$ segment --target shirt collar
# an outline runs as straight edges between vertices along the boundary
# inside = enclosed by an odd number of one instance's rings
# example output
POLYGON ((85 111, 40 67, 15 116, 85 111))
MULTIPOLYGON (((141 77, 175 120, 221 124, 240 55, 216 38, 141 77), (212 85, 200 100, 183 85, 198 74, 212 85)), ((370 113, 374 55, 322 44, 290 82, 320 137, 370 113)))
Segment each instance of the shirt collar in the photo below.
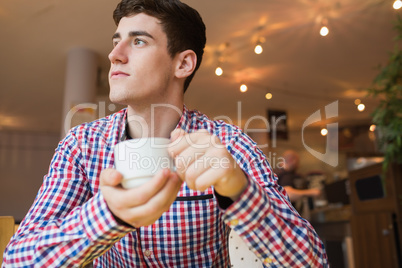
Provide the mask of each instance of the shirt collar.
POLYGON ((184 130, 188 133, 190 131, 191 123, 191 118, 190 113, 186 105, 183 105, 183 108, 181 117, 175 129, 180 128, 184 130))
MULTIPOLYGON (((187 105, 183 105, 182 113, 179 121, 175 129, 180 128, 186 131, 187 132, 189 132, 191 124, 190 112, 186 106, 187 105)), ((127 109, 125 109, 125 113, 123 119, 122 130, 120 140, 121 142, 126 140, 131 139, 131 138, 128 132, 127 112, 127 109)))

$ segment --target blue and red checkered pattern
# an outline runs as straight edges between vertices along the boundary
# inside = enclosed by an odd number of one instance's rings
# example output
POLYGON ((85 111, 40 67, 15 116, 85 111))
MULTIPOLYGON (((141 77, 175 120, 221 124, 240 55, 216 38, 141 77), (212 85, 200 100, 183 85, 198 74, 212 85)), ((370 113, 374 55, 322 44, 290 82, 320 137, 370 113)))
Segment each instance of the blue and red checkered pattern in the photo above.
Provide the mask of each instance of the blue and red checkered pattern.
POLYGON ((197 111, 189 111, 185 106, 178 127, 190 133, 200 129, 206 129, 212 134, 218 136, 248 177, 249 185, 237 201, 227 206, 227 200, 214 193, 212 187, 204 192, 192 191, 184 183, 176 200, 167 211, 152 225, 135 229, 120 224, 115 220, 99 190, 99 175, 102 170, 114 166, 113 149, 125 132, 127 114, 125 109, 110 116, 73 128, 57 148, 42 186, 31 208, 5 251, 2 267, 80 267, 90 263, 97 267, 230 267, 228 244, 228 236, 231 228, 237 232, 267 267, 328 267, 327 257, 322 243, 309 223, 298 215, 291 205, 282 188, 276 184, 276 179, 266 158, 254 142, 238 128, 221 121, 213 121, 197 111))

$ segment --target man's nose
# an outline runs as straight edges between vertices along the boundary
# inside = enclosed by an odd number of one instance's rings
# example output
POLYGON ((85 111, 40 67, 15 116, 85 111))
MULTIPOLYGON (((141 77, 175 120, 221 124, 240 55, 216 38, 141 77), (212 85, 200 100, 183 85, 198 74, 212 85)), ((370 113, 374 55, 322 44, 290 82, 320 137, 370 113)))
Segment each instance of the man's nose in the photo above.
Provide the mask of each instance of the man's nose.
POLYGON ((127 48, 124 43, 125 42, 121 41, 113 48, 108 57, 111 63, 114 63, 118 62, 122 63, 126 63, 128 59, 127 54, 127 48))

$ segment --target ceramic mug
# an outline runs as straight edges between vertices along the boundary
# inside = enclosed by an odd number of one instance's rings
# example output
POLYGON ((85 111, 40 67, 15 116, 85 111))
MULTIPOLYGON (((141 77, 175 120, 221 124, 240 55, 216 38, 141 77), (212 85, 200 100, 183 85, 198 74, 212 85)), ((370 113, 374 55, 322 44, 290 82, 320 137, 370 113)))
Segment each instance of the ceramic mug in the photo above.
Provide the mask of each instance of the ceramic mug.
POLYGON ((170 140, 166 138, 162 138, 150 137, 151 138, 130 139, 117 144, 114 150, 115 167, 123 176, 122 186, 125 188, 131 188, 139 186, 148 181, 159 171, 166 168, 174 171, 174 161, 169 154, 167 149, 170 142, 170 140))

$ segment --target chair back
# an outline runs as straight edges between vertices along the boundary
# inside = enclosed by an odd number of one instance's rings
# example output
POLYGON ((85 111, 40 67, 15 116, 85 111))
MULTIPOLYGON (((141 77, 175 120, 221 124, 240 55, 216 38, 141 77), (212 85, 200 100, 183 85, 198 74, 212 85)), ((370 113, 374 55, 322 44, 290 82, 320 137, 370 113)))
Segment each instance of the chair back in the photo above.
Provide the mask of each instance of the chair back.
POLYGON ((0 216, 0 259, 3 260, 3 254, 7 245, 9 242, 15 231, 15 222, 14 217, 10 216, 0 216))
POLYGON ((252 268, 264 268, 262 263, 248 247, 245 243, 236 232, 232 230, 229 237, 229 252, 231 263, 231 267, 237 268, 245 268, 243 267, 252 268))

